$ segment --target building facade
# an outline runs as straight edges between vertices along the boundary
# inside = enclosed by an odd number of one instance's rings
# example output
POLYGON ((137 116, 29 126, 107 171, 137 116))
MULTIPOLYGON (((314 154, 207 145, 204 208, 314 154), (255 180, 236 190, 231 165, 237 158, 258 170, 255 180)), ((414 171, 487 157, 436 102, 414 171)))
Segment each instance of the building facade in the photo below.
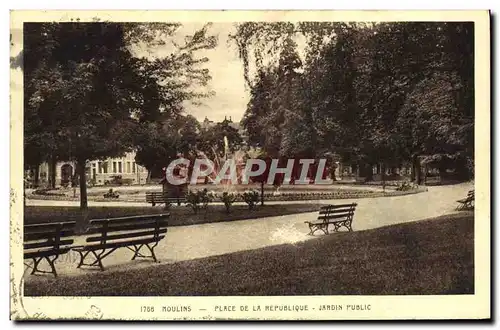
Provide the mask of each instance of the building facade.
MULTIPOLYGON (((146 168, 135 163, 135 153, 131 152, 120 158, 111 158, 104 160, 89 161, 86 165, 86 169, 87 181, 94 185, 119 184, 142 184, 146 183, 148 173, 146 168)), ((55 169, 55 186, 71 186, 72 180, 76 173, 76 163, 71 160, 66 162, 57 162, 55 169)), ((49 167, 48 163, 42 163, 39 169, 39 182, 42 186, 47 184, 49 180, 49 167)))

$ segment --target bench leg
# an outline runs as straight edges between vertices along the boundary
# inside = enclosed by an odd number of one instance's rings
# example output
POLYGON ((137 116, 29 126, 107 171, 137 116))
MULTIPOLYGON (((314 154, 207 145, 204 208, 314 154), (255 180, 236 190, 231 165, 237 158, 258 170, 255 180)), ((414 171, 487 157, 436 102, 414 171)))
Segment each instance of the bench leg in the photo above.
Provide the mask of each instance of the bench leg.
POLYGON ((352 231, 352 220, 348 220, 344 222, 344 226, 349 230, 347 231, 352 231))
POLYGON ((85 251, 85 253, 82 251, 77 251, 80 255, 80 261, 77 267, 78 268, 80 268, 83 264, 84 266, 84 260, 90 252, 91 251, 85 251))
POLYGON ((107 252, 104 248, 100 253, 98 253, 94 250, 85 251, 85 253, 82 251, 78 251, 80 254, 81 259, 79 265, 76 267, 79 268, 83 265, 86 266, 99 266, 100 270, 103 271, 105 270, 102 263, 102 260, 107 256, 116 250, 116 247, 115 249, 111 249, 107 252), (84 261, 86 258, 91 252, 94 255, 95 259, 92 263, 85 263, 84 261))
POLYGON ((40 262, 43 259, 41 258, 37 258, 39 259, 33 258, 34 263, 33 265, 33 269, 31 273, 31 275, 35 274, 38 270, 38 266, 40 262))
POLYGON ((54 277, 57 277, 57 274, 54 263, 58 257, 58 255, 56 255, 54 259, 50 260, 50 258, 48 257, 45 258, 51 267, 52 271, 52 272, 54 275, 54 277))
POLYGON ((321 228, 318 225, 314 224, 309 224, 309 227, 310 231, 308 235, 314 236, 314 233, 321 228))
POLYGON ((322 230, 326 236, 327 235, 329 234, 328 228, 328 224, 314 224, 308 223, 310 231, 308 234, 309 235, 314 236, 314 233, 319 230, 322 230))
POLYGON ((156 247, 158 243, 156 243, 152 246, 151 246, 148 244, 146 245, 150 251, 151 255, 152 259, 153 257, 154 262, 158 262, 158 261, 154 252, 154 248, 156 247))
POLYGON ((104 271, 104 268, 102 263, 101 260, 103 258, 102 256, 105 250, 103 250, 103 252, 99 254, 98 255, 95 251, 91 251, 91 252, 94 256, 97 259, 89 266, 95 266, 97 263, 101 271, 104 271))
POLYGON ((145 244, 141 244, 141 246, 140 244, 138 248, 137 245, 134 245, 134 249, 132 250, 131 248, 127 247, 128 248, 134 252, 134 254, 131 260, 135 260, 137 256, 138 257, 144 257, 140 252, 140 250, 143 246, 145 244))
POLYGON ((33 265, 33 269, 31 273, 31 275, 38 273, 42 273, 44 274, 49 273, 54 274, 55 277, 57 277, 57 274, 54 263, 58 257, 58 255, 56 255, 54 259, 50 259, 48 256, 44 257, 37 258, 33 258, 34 263, 33 265), (50 266, 51 267, 51 271, 45 271, 38 269, 38 267, 40 263, 44 258, 50 266))
POLYGON ((307 234, 313 236, 314 235, 313 226, 310 224, 308 224, 310 232, 307 234))
POLYGON ((321 226, 321 230, 323 231, 325 235, 328 235, 329 233, 328 228, 328 224, 325 224, 321 226))
POLYGON ((154 248, 157 246, 158 242, 155 242, 154 245, 150 246, 150 244, 142 244, 138 246, 136 245, 134 245, 134 249, 127 247, 128 248, 132 251, 134 252, 134 254, 131 260, 135 260, 137 257, 144 258, 152 258, 155 262, 159 262, 158 261, 154 252, 154 248), (151 255, 148 256, 141 253, 140 252, 140 251, 143 246, 146 246, 149 250, 151 255))

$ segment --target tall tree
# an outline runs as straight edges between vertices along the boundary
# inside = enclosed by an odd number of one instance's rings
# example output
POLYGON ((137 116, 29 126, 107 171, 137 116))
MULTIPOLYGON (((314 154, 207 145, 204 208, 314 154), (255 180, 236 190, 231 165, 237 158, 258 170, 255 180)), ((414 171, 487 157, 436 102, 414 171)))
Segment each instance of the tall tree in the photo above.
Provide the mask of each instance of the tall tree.
POLYGON ((177 46, 173 54, 161 58, 147 57, 138 52, 136 42, 142 39, 146 44, 163 45, 165 36, 171 36, 179 28, 178 24, 151 24, 148 30, 145 24, 117 23, 73 23, 26 23, 24 37, 24 81, 28 83, 25 95, 25 111, 31 115, 26 118, 38 118, 40 122, 28 127, 33 135, 26 140, 42 154, 47 150, 61 159, 75 159, 80 180, 80 207, 87 208, 86 179, 86 163, 90 160, 121 156, 135 147, 135 141, 131 137, 140 124, 151 122, 159 117, 161 113, 175 114, 180 112, 184 101, 201 95, 191 89, 191 81, 206 82, 209 77, 207 70, 197 68, 206 58, 196 59, 193 53, 200 49, 214 47, 217 39, 207 35, 207 26, 185 38, 185 42, 177 46), (42 146, 38 147, 32 143, 40 126, 47 137, 42 146))

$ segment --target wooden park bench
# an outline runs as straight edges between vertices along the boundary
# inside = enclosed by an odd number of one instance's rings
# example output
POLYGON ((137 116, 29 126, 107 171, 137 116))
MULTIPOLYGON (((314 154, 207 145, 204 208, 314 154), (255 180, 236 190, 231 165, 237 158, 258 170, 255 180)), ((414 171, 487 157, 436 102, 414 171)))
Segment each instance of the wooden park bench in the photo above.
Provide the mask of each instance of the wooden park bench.
POLYGON ((26 266, 34 268, 30 274, 41 273, 52 273, 56 278, 57 276, 56 268, 54 264, 57 258, 61 255, 69 252, 74 241, 74 238, 68 238, 74 235, 75 222, 64 222, 60 223, 39 224, 25 225, 24 228, 24 259, 33 259, 33 265, 26 264, 26 266), (44 271, 39 269, 38 266, 44 258, 51 267, 51 271, 44 271))
POLYGON ((157 204, 164 204, 168 205, 176 203, 177 203, 180 207, 181 203, 185 203, 186 201, 185 197, 181 196, 177 197, 168 197, 162 192, 146 192, 146 201, 154 206, 157 204))
POLYGON ((156 263, 157 260, 154 249, 165 236, 167 232, 168 218, 170 214, 160 214, 158 215, 150 215, 91 220, 87 232, 88 236, 86 240, 87 244, 83 246, 79 246, 72 249, 80 254, 80 261, 77 267, 86 266, 99 266, 101 270, 105 270, 101 261, 119 248, 126 248, 134 252, 132 259, 141 258, 152 258, 156 263), (141 248, 146 247, 149 251, 149 255, 141 254, 141 248), (94 260, 90 262, 85 262, 90 253, 94 256, 94 260))
POLYGON ((461 210, 472 209, 473 207, 472 203, 474 202, 474 198, 475 198, 474 194, 474 190, 470 190, 467 195, 467 197, 456 201, 460 204, 456 207, 456 210, 461 210))
POLYGON ((316 222, 305 221, 309 226, 310 231, 309 235, 313 235, 318 230, 322 230, 326 234, 330 234, 328 229, 329 225, 334 225, 334 231, 337 232, 341 227, 345 227, 348 231, 352 231, 352 223, 355 209, 358 204, 354 203, 351 204, 347 204, 331 205, 321 207, 320 209, 318 218, 316 222))

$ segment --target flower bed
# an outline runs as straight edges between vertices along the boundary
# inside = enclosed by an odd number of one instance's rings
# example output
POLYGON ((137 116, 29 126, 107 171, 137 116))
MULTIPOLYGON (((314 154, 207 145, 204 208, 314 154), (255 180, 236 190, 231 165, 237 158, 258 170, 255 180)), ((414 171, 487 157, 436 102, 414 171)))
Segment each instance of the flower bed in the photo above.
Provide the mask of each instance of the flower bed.
MULTIPOLYGON (((304 192, 298 193, 294 192, 272 193, 264 193, 264 201, 292 201, 315 200, 344 199, 372 198, 379 197, 388 197, 408 195, 427 191, 426 187, 421 186, 407 190, 400 191, 392 189, 384 191, 364 190, 341 190, 317 192, 304 192)), ((145 196, 143 195, 133 194, 133 196, 123 193, 119 199, 114 199, 104 198, 102 196, 88 196, 88 200, 93 201, 102 201, 139 202, 145 202, 145 196)), ((55 200, 79 201, 79 196, 75 197, 66 195, 61 196, 57 195, 39 195, 32 194, 25 196, 30 199, 55 200)), ((236 198, 235 202, 245 202, 241 194, 238 194, 236 198)), ((217 193, 212 202, 221 202, 221 201, 217 193)), ((259 195, 259 203, 260 201, 260 193, 259 195)))
POLYGON ((323 192, 301 193, 293 193, 271 194, 264 194, 265 201, 289 201, 312 200, 344 199, 370 198, 379 197, 390 197, 407 195, 427 191, 426 187, 420 187, 415 189, 403 191, 397 191, 393 190, 389 191, 369 191, 365 190, 361 191, 347 191, 323 192))

